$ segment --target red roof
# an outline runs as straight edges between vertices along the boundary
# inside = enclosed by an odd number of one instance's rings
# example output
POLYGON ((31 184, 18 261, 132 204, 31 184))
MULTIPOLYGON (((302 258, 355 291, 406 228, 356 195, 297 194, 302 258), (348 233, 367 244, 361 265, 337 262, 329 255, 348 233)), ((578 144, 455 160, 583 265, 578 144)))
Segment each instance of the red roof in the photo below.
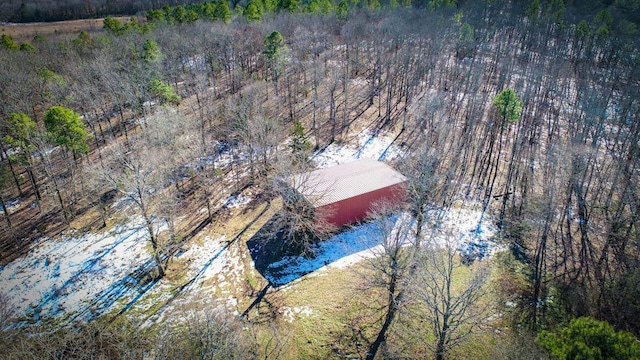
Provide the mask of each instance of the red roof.
POLYGON ((362 159, 356 161, 292 176, 288 180, 289 185, 299 192, 316 208, 381 189, 406 182, 407 178, 384 163, 371 159, 362 159))

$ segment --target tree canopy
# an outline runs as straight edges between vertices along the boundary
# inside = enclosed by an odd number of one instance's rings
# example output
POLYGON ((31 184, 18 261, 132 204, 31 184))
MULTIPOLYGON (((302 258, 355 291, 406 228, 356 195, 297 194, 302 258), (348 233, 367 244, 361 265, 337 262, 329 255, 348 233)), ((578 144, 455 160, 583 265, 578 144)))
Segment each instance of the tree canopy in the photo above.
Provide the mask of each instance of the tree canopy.
POLYGON ((291 139, 289 145, 290 150, 297 160, 306 161, 308 156, 308 152, 310 151, 313 146, 306 136, 304 127, 300 121, 296 120, 290 133, 291 139))
POLYGON ((150 83, 150 90, 154 95, 160 99, 162 103, 170 103, 175 105, 180 104, 181 98, 170 85, 157 78, 153 78, 150 83))
POLYGON ((86 153, 89 149, 87 142, 88 134, 78 114, 71 109, 61 106, 54 106, 45 112, 44 121, 46 129, 50 136, 53 143, 64 147, 69 150, 80 153, 86 153))
POLYGON ((508 122, 514 122, 518 120, 522 112, 523 103, 518 97, 516 93, 511 89, 505 89, 493 98, 493 105, 497 108, 499 113, 502 115, 504 120, 508 122))
POLYGON ((580 317, 570 321, 568 326, 561 328, 555 333, 544 330, 539 333, 537 341, 540 345, 549 351, 554 359, 563 360, 601 360, 608 359, 615 360, 636 359, 640 358, 640 344, 631 333, 623 331, 615 331, 611 325, 604 321, 599 321, 589 317, 580 317))
POLYGON ((31 139, 35 134, 37 130, 37 124, 26 114, 20 112, 16 113, 12 113, 7 120, 7 133, 4 138, 4 141, 13 146, 19 147, 25 150, 29 149, 31 145, 31 139))
POLYGON ((274 31, 264 38, 264 43, 265 49, 263 52, 269 61, 271 61, 276 58, 277 55, 282 48, 284 43, 284 38, 281 33, 277 31, 274 31))

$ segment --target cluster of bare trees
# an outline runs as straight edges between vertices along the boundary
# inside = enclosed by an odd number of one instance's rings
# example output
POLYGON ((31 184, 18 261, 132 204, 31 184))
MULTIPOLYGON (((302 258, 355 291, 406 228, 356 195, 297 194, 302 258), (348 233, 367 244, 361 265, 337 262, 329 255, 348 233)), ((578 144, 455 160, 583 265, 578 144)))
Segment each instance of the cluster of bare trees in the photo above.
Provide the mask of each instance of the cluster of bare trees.
MULTIPOLYGON (((612 311, 622 298, 633 303, 638 290, 627 285, 637 274, 633 269, 639 258, 635 235, 637 202, 637 145, 636 130, 637 102, 633 93, 637 88, 638 64, 630 47, 621 46, 627 39, 614 37, 603 39, 594 31, 584 35, 575 27, 562 28, 549 23, 545 26, 507 19, 500 30, 488 31, 487 24, 501 21, 491 6, 483 10, 484 17, 474 17, 471 11, 465 13, 468 22, 476 27, 475 36, 493 40, 477 41, 473 51, 462 58, 454 58, 453 44, 429 36, 434 30, 424 33, 420 40, 426 45, 415 45, 415 39, 407 40, 400 46, 417 46, 410 54, 423 53, 435 63, 424 61, 415 66, 424 69, 408 77, 419 83, 414 99, 408 101, 408 127, 413 133, 407 142, 425 143, 438 155, 436 174, 444 179, 443 192, 430 201, 445 205, 453 199, 468 197, 484 201, 489 211, 494 214, 515 255, 530 267, 532 281, 519 299, 525 311, 530 311, 531 324, 546 322, 545 309, 550 306, 549 289, 557 290, 567 313, 601 316, 621 327, 637 331, 633 321, 629 321, 633 307, 612 311), (512 88, 522 102, 522 114, 510 122, 495 98, 512 88), (437 48, 437 54, 426 51, 437 48), (612 315, 619 310, 625 315, 612 315)), ((454 38, 463 26, 443 26, 443 32, 454 38)), ((378 102, 385 101, 384 94, 376 93, 378 102)), ((389 76, 383 68, 382 80, 389 76)), ((380 121, 385 112, 379 107, 380 121)), ((380 83, 378 76, 370 84, 380 83)))
POLYGON ((288 338, 274 329, 270 329, 267 333, 261 332, 250 324, 242 322, 239 318, 229 316, 221 309, 190 308, 183 311, 181 318, 151 329, 145 328, 135 320, 123 318, 110 322, 101 319, 90 323, 76 323, 73 327, 63 328, 37 327, 18 329, 10 325, 13 319, 11 307, 4 297, 0 297, 0 343, 3 347, 3 359, 24 359, 28 358, 51 359, 55 358, 76 359, 94 359, 98 358, 119 359, 140 359, 144 358, 163 359, 236 359, 279 358, 288 338))
MULTIPOLYGON (((80 213, 101 205, 114 192, 128 198, 147 225, 161 275, 174 247, 194 228, 193 220, 180 220, 180 206, 194 201, 207 207, 207 219, 211 222, 224 189, 237 190, 250 183, 271 184, 283 160, 292 160, 286 141, 291 125, 299 120, 316 149, 346 138, 364 124, 375 132, 393 128, 403 131, 398 139, 415 160, 403 170, 415 180, 410 191, 412 215, 419 225, 427 209, 446 207, 457 199, 477 200, 499 225, 504 240, 527 271, 526 285, 513 297, 533 328, 548 321, 547 310, 560 304, 566 313, 597 316, 637 334, 639 246, 637 234, 638 216, 639 68, 634 42, 599 31, 600 24, 567 25, 551 18, 515 16, 522 9, 509 2, 468 2, 436 12, 402 9, 382 13, 362 11, 346 19, 285 14, 255 24, 238 20, 228 24, 199 22, 178 26, 158 26, 153 32, 37 40, 35 53, 0 50, 0 94, 3 144, 0 198, 4 209, 2 262, 24 251, 15 239, 28 238, 38 224, 69 223, 80 213), (76 110, 89 131, 87 156, 63 147, 57 151, 51 138, 34 136, 27 139, 41 152, 3 140, 17 129, 8 119, 21 112, 33 120, 40 135, 46 128, 46 111, 56 105, 76 110), (23 205, 16 214, 4 203, 17 197, 36 206, 23 205), (517 111, 509 115, 499 95, 512 99, 517 111), (181 96, 180 106, 175 105, 170 89, 181 96)), ((420 272, 425 268, 446 269, 446 265, 412 254, 407 270, 420 279, 437 276, 420 272)), ((399 293, 391 290, 387 308, 394 309, 399 293)), ((416 242, 428 235, 413 233, 416 242)))
POLYGON ((379 206, 382 210, 374 216, 374 230, 368 236, 381 238, 381 245, 375 248, 375 257, 367 262, 369 272, 364 283, 372 289, 382 292, 381 304, 374 304, 380 315, 379 329, 367 352, 367 359, 374 359, 380 353, 385 357, 411 357, 419 347, 432 353, 436 359, 446 359, 452 350, 474 331, 487 324, 494 305, 487 296, 489 272, 488 263, 463 264, 459 251, 460 242, 458 238, 462 235, 440 226, 441 216, 447 211, 457 192, 440 173, 441 154, 429 147, 422 145, 403 160, 403 167, 409 179, 407 186, 407 201, 408 209, 399 215, 398 209, 379 206))

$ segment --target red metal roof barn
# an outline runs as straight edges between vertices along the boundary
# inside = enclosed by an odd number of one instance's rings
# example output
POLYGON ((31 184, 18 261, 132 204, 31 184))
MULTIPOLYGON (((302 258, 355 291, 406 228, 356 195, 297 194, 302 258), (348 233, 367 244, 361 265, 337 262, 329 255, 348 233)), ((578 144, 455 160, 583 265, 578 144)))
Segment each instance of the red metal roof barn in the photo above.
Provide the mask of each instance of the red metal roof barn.
POLYGON ((286 180, 288 185, 299 193, 313 207, 317 222, 319 214, 328 224, 339 227, 364 219, 373 211, 375 206, 385 202, 397 204, 404 200, 407 178, 384 163, 371 159, 362 159, 356 161, 292 176, 286 180))

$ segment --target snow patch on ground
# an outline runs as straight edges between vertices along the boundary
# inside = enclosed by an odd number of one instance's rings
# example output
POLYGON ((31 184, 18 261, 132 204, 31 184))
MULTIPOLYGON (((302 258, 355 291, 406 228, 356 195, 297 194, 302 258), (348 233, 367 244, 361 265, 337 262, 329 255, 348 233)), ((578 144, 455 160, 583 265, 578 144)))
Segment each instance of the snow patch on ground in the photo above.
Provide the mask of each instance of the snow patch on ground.
MULTIPOLYGON (((185 261, 188 265, 187 281, 179 289, 172 299, 155 314, 149 320, 146 325, 161 322, 174 321, 185 309, 192 308, 196 305, 205 308, 214 308, 221 307, 233 311, 237 311, 238 300, 232 295, 216 296, 216 290, 222 294, 229 294, 233 291, 232 284, 238 283, 238 278, 243 276, 241 259, 235 252, 235 247, 230 247, 225 235, 214 239, 208 236, 203 239, 202 244, 193 243, 188 250, 182 253, 176 258, 180 261, 185 261)), ((142 303, 141 307, 149 307, 142 303)))
POLYGON ((394 137, 381 133, 376 133, 369 131, 364 131, 358 135, 357 146, 331 144, 320 152, 316 153, 313 158, 318 168, 323 168, 346 163, 361 159, 368 158, 378 160, 390 160, 396 158, 404 152, 394 142, 394 137))
POLYGON ((278 309, 278 312, 282 315, 285 320, 290 323, 295 320, 296 316, 300 317, 304 316, 307 317, 314 315, 312 309, 307 306, 297 307, 293 307, 285 306, 278 309))
MULTIPOLYGON (((396 224, 394 231, 399 231, 398 228, 403 222, 410 221, 414 227, 413 220, 406 214, 382 220, 378 220, 361 224, 317 244, 315 248, 316 257, 312 258, 306 258, 302 256, 287 256, 268 266, 265 276, 274 286, 282 286, 315 271, 330 268, 342 269, 366 259, 372 258, 382 253, 381 221, 391 221, 396 224)), ((481 210, 463 208, 441 211, 434 211, 428 214, 426 223, 423 228, 424 240, 423 245, 441 247, 449 244, 459 250, 462 255, 470 260, 480 259, 492 255, 500 249, 499 245, 493 240, 496 230, 489 218, 485 217, 480 224, 481 210)), ((413 243, 414 239, 409 238, 405 240, 405 245, 413 243)))
POLYGON ((128 196, 122 196, 115 200, 111 207, 114 210, 124 210, 130 208, 133 204, 133 203, 132 199, 128 196))
POLYGON ((184 253, 178 258, 185 260, 189 263, 189 276, 193 279, 189 288, 196 288, 201 287, 203 282, 216 276, 222 272, 225 266, 230 260, 228 257, 228 252, 225 252, 227 242, 224 236, 214 239, 207 235, 203 241, 203 245, 199 245, 195 243, 184 253))
POLYGON ((354 85, 355 86, 365 86, 369 84, 370 83, 367 79, 361 78, 353 78, 349 80, 350 84, 354 85))
POLYGON ((79 236, 66 235, 54 239, 46 238, 38 239, 39 243, 26 255, 0 268, 0 286, 19 315, 29 317, 36 321, 44 317, 54 317, 64 313, 86 319, 109 310, 116 301, 131 292, 137 292, 143 276, 148 268, 153 268, 154 262, 147 250, 147 232, 144 222, 141 218, 133 218, 130 222, 101 233, 89 233, 79 236))
MULTIPOLYGON (((20 207, 22 203, 20 199, 17 198, 3 202, 8 212, 11 213, 20 207)), ((4 214, 4 211, 0 205, 0 214, 4 214)))
POLYGON ((230 195, 224 202, 224 207, 229 208, 236 208, 241 207, 247 204, 252 201, 252 198, 248 196, 238 195, 230 195))
POLYGON ((270 282, 276 285, 284 285, 307 274, 322 268, 332 263, 339 263, 343 266, 347 266, 362 259, 365 254, 372 248, 379 244, 380 240, 376 237, 372 236, 366 236, 374 232, 377 226, 375 222, 369 222, 355 227, 351 229, 338 234, 327 240, 320 242, 315 249, 316 256, 312 259, 301 256, 286 256, 279 261, 273 263, 268 266, 268 270, 265 276, 270 282))
POLYGON ((236 145, 233 145, 226 142, 220 142, 213 146, 216 150, 214 153, 199 159, 196 164, 196 169, 199 170, 203 169, 205 165, 211 167, 222 170, 226 169, 234 163, 242 163, 247 159, 247 155, 243 148, 236 145))
POLYGON ((494 237, 497 231, 492 218, 483 215, 481 210, 477 210, 472 208, 458 208, 445 211, 433 211, 427 214, 429 223, 425 230, 425 238, 431 239, 432 244, 438 247, 443 247, 449 244, 460 250, 461 254, 468 254, 473 249, 477 249, 475 259, 481 259, 494 254, 501 249, 494 241, 494 237))

